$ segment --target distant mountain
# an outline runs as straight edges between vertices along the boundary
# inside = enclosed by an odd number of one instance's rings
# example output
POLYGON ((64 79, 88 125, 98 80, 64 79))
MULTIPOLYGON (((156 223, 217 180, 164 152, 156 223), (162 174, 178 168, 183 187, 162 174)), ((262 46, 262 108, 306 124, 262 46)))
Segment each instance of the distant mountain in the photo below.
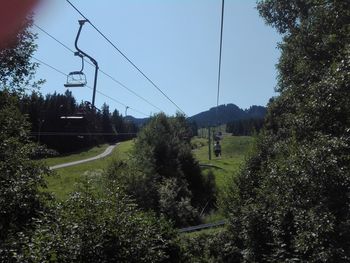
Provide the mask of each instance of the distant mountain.
POLYGON ((266 108, 262 106, 258 106, 254 105, 249 108, 244 110, 240 108, 234 104, 227 104, 225 105, 219 105, 221 106, 211 108, 207 111, 202 112, 192 116, 192 117, 187 118, 191 121, 195 121, 199 127, 202 127, 210 125, 226 124, 226 123, 238 120, 254 118, 264 118, 266 114, 266 108))
POLYGON ((129 115, 124 118, 125 120, 133 123, 137 126, 140 127, 144 125, 144 124, 148 122, 149 118, 136 118, 132 116, 129 115))
MULTIPOLYGON (((207 111, 202 112, 192 116, 187 119, 190 121, 194 121, 197 123, 198 127, 202 127, 210 125, 226 124, 226 123, 238 120, 256 118, 264 118, 266 113, 266 108, 262 106, 258 106, 254 105, 249 108, 244 110, 240 108, 234 104, 226 104, 211 108, 207 111)), ((150 118, 136 118, 132 116, 127 116, 124 118, 128 121, 135 123, 139 127, 145 124, 150 118)))

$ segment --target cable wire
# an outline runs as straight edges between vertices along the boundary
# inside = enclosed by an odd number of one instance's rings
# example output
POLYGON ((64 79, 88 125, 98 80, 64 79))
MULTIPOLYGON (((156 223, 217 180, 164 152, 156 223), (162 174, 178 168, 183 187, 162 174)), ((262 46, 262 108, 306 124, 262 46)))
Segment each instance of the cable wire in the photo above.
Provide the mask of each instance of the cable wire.
POLYGON ((109 44, 123 56, 135 69, 153 85, 157 90, 175 106, 179 111, 185 115, 186 115, 184 111, 168 96, 160 88, 134 63, 117 47, 114 43, 94 25, 83 13, 68 0, 66 0, 71 6, 74 9, 85 19, 89 22, 94 29, 106 40, 109 44))
POLYGON ((63 75, 66 77, 67 77, 67 74, 56 68, 46 63, 41 60, 36 58, 37 57, 32 56, 33 59, 46 66, 63 75))
MULTIPOLYGON (((57 42, 61 45, 68 50, 73 53, 75 53, 75 51, 70 48, 62 42, 49 33, 39 26, 34 23, 33 25, 39 29, 39 30, 43 32, 57 42)), ((91 61, 90 63, 92 64, 91 61)))
MULTIPOLYGON (((147 117, 150 115, 144 113, 125 104, 100 91, 96 91, 96 92, 105 97, 108 98, 113 101, 125 107, 127 107, 132 110, 144 116, 148 116, 147 117)), ((63 76, 67 77, 67 74, 60 70, 55 67, 54 67, 47 63, 33 56, 32 57, 33 59, 46 66, 57 72, 62 75, 65 75, 63 76)), ((93 90, 93 88, 87 85, 86 86, 86 87, 92 90, 93 90)))
POLYGON ((103 71, 100 69, 99 71, 106 76, 110 78, 110 79, 118 84, 136 96, 147 103, 152 106, 158 110, 162 112, 163 110, 146 99, 139 95, 134 91, 129 88, 125 85, 107 73, 103 71))
POLYGON ((223 29, 224 23, 223 25, 224 19, 224 0, 222 0, 221 20, 221 26, 220 39, 220 43, 219 60, 218 76, 217 87, 217 109, 219 105, 219 103, 220 88, 221 74, 221 70, 222 52, 223 29))
POLYGON ((80 136, 87 135, 134 135, 138 134, 134 132, 125 133, 121 133, 115 132, 117 133, 98 132, 44 132, 40 131, 42 132, 31 132, 30 135, 33 136, 41 135, 42 136, 75 136, 82 135, 80 136))
MULTIPOLYGON (((102 92, 97 90, 96 92, 105 97, 108 98, 113 101, 125 107, 129 107, 127 108, 130 109, 144 116, 148 117, 149 115, 146 114, 131 107, 117 100, 102 92)), ((92 90, 93 90, 93 88, 87 85, 86 86, 86 87, 92 90)))
MULTIPOLYGON (((136 93, 136 92, 129 88, 124 84, 113 77, 112 76, 101 69, 99 67, 99 72, 111 79, 111 80, 127 90, 131 93, 136 96, 140 99, 147 103, 156 109, 162 112, 163 110, 152 103, 140 95, 136 93)), ((70 48, 62 42, 39 26, 35 24, 33 25, 36 27, 51 38, 62 46, 66 49, 74 54, 76 52, 70 48)), ((84 58, 84 61, 89 64, 89 65, 94 66, 92 63, 84 58)))

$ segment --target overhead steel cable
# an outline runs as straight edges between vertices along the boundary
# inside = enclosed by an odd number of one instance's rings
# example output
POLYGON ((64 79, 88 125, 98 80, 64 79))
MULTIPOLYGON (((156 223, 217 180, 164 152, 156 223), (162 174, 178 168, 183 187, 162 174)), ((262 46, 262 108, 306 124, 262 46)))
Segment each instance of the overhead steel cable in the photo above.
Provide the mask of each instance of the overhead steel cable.
POLYGON ((89 22, 94 29, 106 40, 109 44, 123 56, 135 69, 153 85, 157 90, 175 106, 179 111, 185 115, 186 115, 184 111, 168 96, 167 96, 163 90, 159 88, 159 86, 154 83, 140 68, 123 53, 111 40, 94 25, 83 13, 68 0, 66 0, 71 6, 74 9, 85 19, 89 22))
POLYGON ((130 92, 139 98, 155 108, 160 111, 163 112, 163 110, 146 99, 139 95, 134 91, 129 88, 119 81, 117 80, 113 77, 107 73, 103 71, 100 68, 100 72, 111 79, 113 81, 123 87, 130 92))
POLYGON ((224 20, 224 0, 222 0, 221 20, 221 24, 220 41, 219 60, 218 74, 217 89, 217 108, 219 104, 220 87, 221 75, 221 71, 222 53, 223 32, 224 20))
MULTIPOLYGON (((113 77, 112 76, 101 69, 99 67, 99 71, 104 75, 111 79, 111 80, 127 90, 131 93, 139 98, 156 109, 162 112, 163 110, 146 99, 140 95, 136 93, 136 92, 129 88, 124 84, 113 77)), ((47 35, 62 46, 66 49, 74 54, 76 52, 70 48, 66 45, 51 34, 39 26, 35 24, 34 25, 34 26, 47 35)), ((85 62, 92 66, 95 66, 89 61, 84 59, 85 62)))
MULTIPOLYGON (((33 25, 41 31, 57 42, 65 48, 71 52, 73 53, 76 52, 62 42, 49 33, 41 27, 37 25, 34 23, 33 25)), ((87 62, 92 64, 90 65, 94 65, 90 62, 88 61, 87 62)))
POLYGON ((46 66, 63 75, 67 77, 67 74, 56 68, 48 64, 41 60, 36 58, 37 57, 32 56, 33 59, 46 66))
MULTIPOLYGON (((110 96, 100 91, 96 91, 96 92, 105 97, 108 98, 113 101, 125 107, 127 107, 132 110, 144 116, 148 116, 147 117, 150 115, 144 113, 125 104, 110 96)), ((55 67, 54 67, 47 63, 33 56, 32 57, 33 59, 46 66, 57 72, 66 77, 67 77, 67 74, 60 70, 55 67)), ((86 86, 87 88, 92 89, 94 89, 93 88, 87 85, 86 86)))
POLYGON ((32 136, 36 136, 40 135, 45 136, 75 136, 79 135, 83 136, 86 135, 134 135, 138 134, 134 132, 125 133, 121 133, 115 132, 117 133, 99 132, 30 132, 29 134, 32 136))
MULTIPOLYGON (((146 114, 131 107, 117 100, 112 97, 108 96, 110 95, 104 94, 104 93, 100 91, 95 91, 98 93, 107 98, 108 98, 113 101, 120 104, 121 105, 125 106, 123 107, 128 107, 128 109, 130 109, 144 116, 148 117, 149 115, 146 114)), ((86 86, 90 89, 94 89, 92 87, 88 86, 86 86)))

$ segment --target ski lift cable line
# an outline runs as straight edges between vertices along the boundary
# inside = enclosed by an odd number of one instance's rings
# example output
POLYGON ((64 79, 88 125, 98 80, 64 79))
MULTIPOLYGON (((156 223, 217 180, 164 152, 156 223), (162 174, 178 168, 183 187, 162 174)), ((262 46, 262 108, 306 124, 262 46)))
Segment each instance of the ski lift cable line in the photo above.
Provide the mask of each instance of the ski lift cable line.
POLYGON ((61 74, 61 75, 65 75, 63 76, 67 77, 67 74, 60 70, 52 66, 37 58, 33 56, 32 57, 33 59, 46 66, 61 74))
MULTIPOLYGON (((99 71, 104 75, 111 79, 111 80, 127 90, 131 93, 139 98, 156 109, 162 112, 163 110, 146 99, 140 95, 136 93, 136 92, 129 88, 124 84, 113 77, 112 76, 101 69, 99 67, 99 71)), ((65 44, 49 33, 38 25, 34 24, 35 28, 36 27, 45 34, 47 35, 62 46, 63 47, 74 54, 76 52, 70 48, 65 44)), ((84 58, 84 61, 89 64, 89 65, 94 66, 92 63, 84 58)))
MULTIPOLYGON (((135 135, 138 134, 134 132, 124 133, 115 133, 97 132, 56 132, 52 131, 54 132, 40 132, 40 135, 47 136, 68 136, 87 135, 135 135)), ((30 132, 30 135, 35 136, 39 135, 39 132, 30 132)))
MULTIPOLYGON (((129 107, 127 108, 130 109, 138 113, 147 117, 150 116, 146 114, 125 104, 115 99, 104 93, 100 91, 96 91, 96 92, 105 97, 108 98, 113 101, 125 107, 129 107)), ((86 86, 87 88, 92 89, 93 89, 93 88, 87 85, 86 86)))
POLYGON ((221 25, 220 38, 220 42, 219 59, 218 75, 217 88, 217 109, 219 105, 220 85, 221 77, 221 73, 222 55, 223 30, 224 23, 223 25, 224 19, 224 0, 222 0, 221 20, 221 25))
MULTIPOLYGON (((75 53, 75 51, 59 40, 51 34, 49 33, 41 27, 37 25, 34 23, 33 25, 41 31, 47 35, 62 46, 68 50, 73 53, 75 53)), ((91 65, 94 65, 89 61, 85 61, 91 65)))
POLYGON ((126 89, 133 94, 144 101, 158 110, 162 112, 163 110, 146 99, 139 95, 134 91, 129 88, 119 81, 117 80, 113 77, 107 73, 101 70, 99 71, 104 74, 106 76, 110 78, 110 79, 126 89))
MULTIPOLYGON (((96 91, 96 92, 105 97, 108 98, 113 101, 125 107, 127 106, 130 109, 140 114, 148 117, 149 115, 146 114, 123 103, 113 98, 108 95, 105 94, 100 91, 96 91)), ((60 70, 39 59, 33 56, 32 57, 33 59, 46 66, 57 72, 62 75, 66 77, 67 77, 67 74, 60 70)), ((93 88, 87 85, 86 86, 87 88, 92 89, 94 89, 93 88)))
POLYGON ((66 0, 71 6, 74 9, 85 19, 89 22, 94 29, 119 53, 145 78, 167 99, 182 113, 186 115, 184 111, 168 96, 166 94, 163 90, 159 88, 159 86, 154 83, 141 69, 124 54, 115 44, 90 21, 81 11, 68 0, 66 0))

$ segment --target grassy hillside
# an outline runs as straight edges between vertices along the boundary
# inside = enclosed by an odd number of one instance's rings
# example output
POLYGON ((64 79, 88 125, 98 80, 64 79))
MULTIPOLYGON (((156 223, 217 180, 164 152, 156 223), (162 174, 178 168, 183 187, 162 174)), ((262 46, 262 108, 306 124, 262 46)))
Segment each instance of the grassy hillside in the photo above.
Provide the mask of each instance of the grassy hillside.
MULTIPOLYGON (((87 172, 96 171, 106 168, 111 160, 118 158, 119 159, 124 159, 129 157, 128 152, 131 150, 133 143, 132 141, 127 141, 121 143, 116 147, 111 155, 102 159, 97 160, 89 162, 74 166, 58 169, 53 171, 53 175, 46 178, 48 187, 45 191, 52 193, 59 199, 63 199, 67 198, 69 194, 73 191, 74 185, 83 174, 87 172)), ((90 151, 87 153, 82 153, 79 155, 60 157, 54 159, 57 164, 60 163, 69 162, 75 160, 79 160, 91 157, 97 155, 102 152, 96 149, 90 151), (94 150, 96 154, 92 154, 94 150)))
MULTIPOLYGON (((233 136, 226 134, 221 142, 222 146, 222 158, 216 158, 212 153, 212 160, 208 161, 208 139, 202 138, 194 138, 192 143, 195 147, 194 152, 195 157, 198 159, 200 164, 211 164, 220 168, 211 168, 203 167, 203 171, 207 174, 210 170, 214 173, 219 192, 222 192, 228 179, 235 175, 244 161, 244 158, 252 145, 253 141, 253 137, 233 136)), ((58 199, 64 199, 74 190, 74 185, 83 174, 89 171, 97 171, 106 168, 111 160, 118 158, 123 159, 128 158, 134 141, 127 141, 120 144, 116 147, 111 155, 102 159, 74 166, 58 169, 53 171, 53 175, 47 178, 48 187, 45 191, 52 192, 58 199)), ((62 163, 88 158, 102 153, 108 145, 102 145, 93 148, 85 152, 78 153, 67 156, 46 159, 45 162, 50 166, 62 163)), ((214 215, 207 221, 214 221, 218 217, 214 215)))
POLYGON ((96 155, 100 154, 105 151, 105 150, 108 146, 108 144, 105 144, 87 149, 74 153, 60 156, 52 158, 48 158, 43 161, 49 166, 52 166, 64 163, 72 162, 75 161, 85 159, 96 156, 96 155))
POLYGON ((195 138, 192 144, 198 147, 194 149, 194 153, 200 164, 210 164, 219 168, 207 168, 203 167, 203 169, 208 171, 210 170, 214 173, 216 180, 217 185, 219 190, 225 186, 227 179, 235 175, 244 161, 246 156, 249 152, 252 146, 254 141, 253 137, 243 136, 232 136, 226 133, 220 143, 222 147, 222 156, 217 158, 212 152, 211 156, 213 158, 209 161, 208 146, 208 139, 204 138, 195 138))

